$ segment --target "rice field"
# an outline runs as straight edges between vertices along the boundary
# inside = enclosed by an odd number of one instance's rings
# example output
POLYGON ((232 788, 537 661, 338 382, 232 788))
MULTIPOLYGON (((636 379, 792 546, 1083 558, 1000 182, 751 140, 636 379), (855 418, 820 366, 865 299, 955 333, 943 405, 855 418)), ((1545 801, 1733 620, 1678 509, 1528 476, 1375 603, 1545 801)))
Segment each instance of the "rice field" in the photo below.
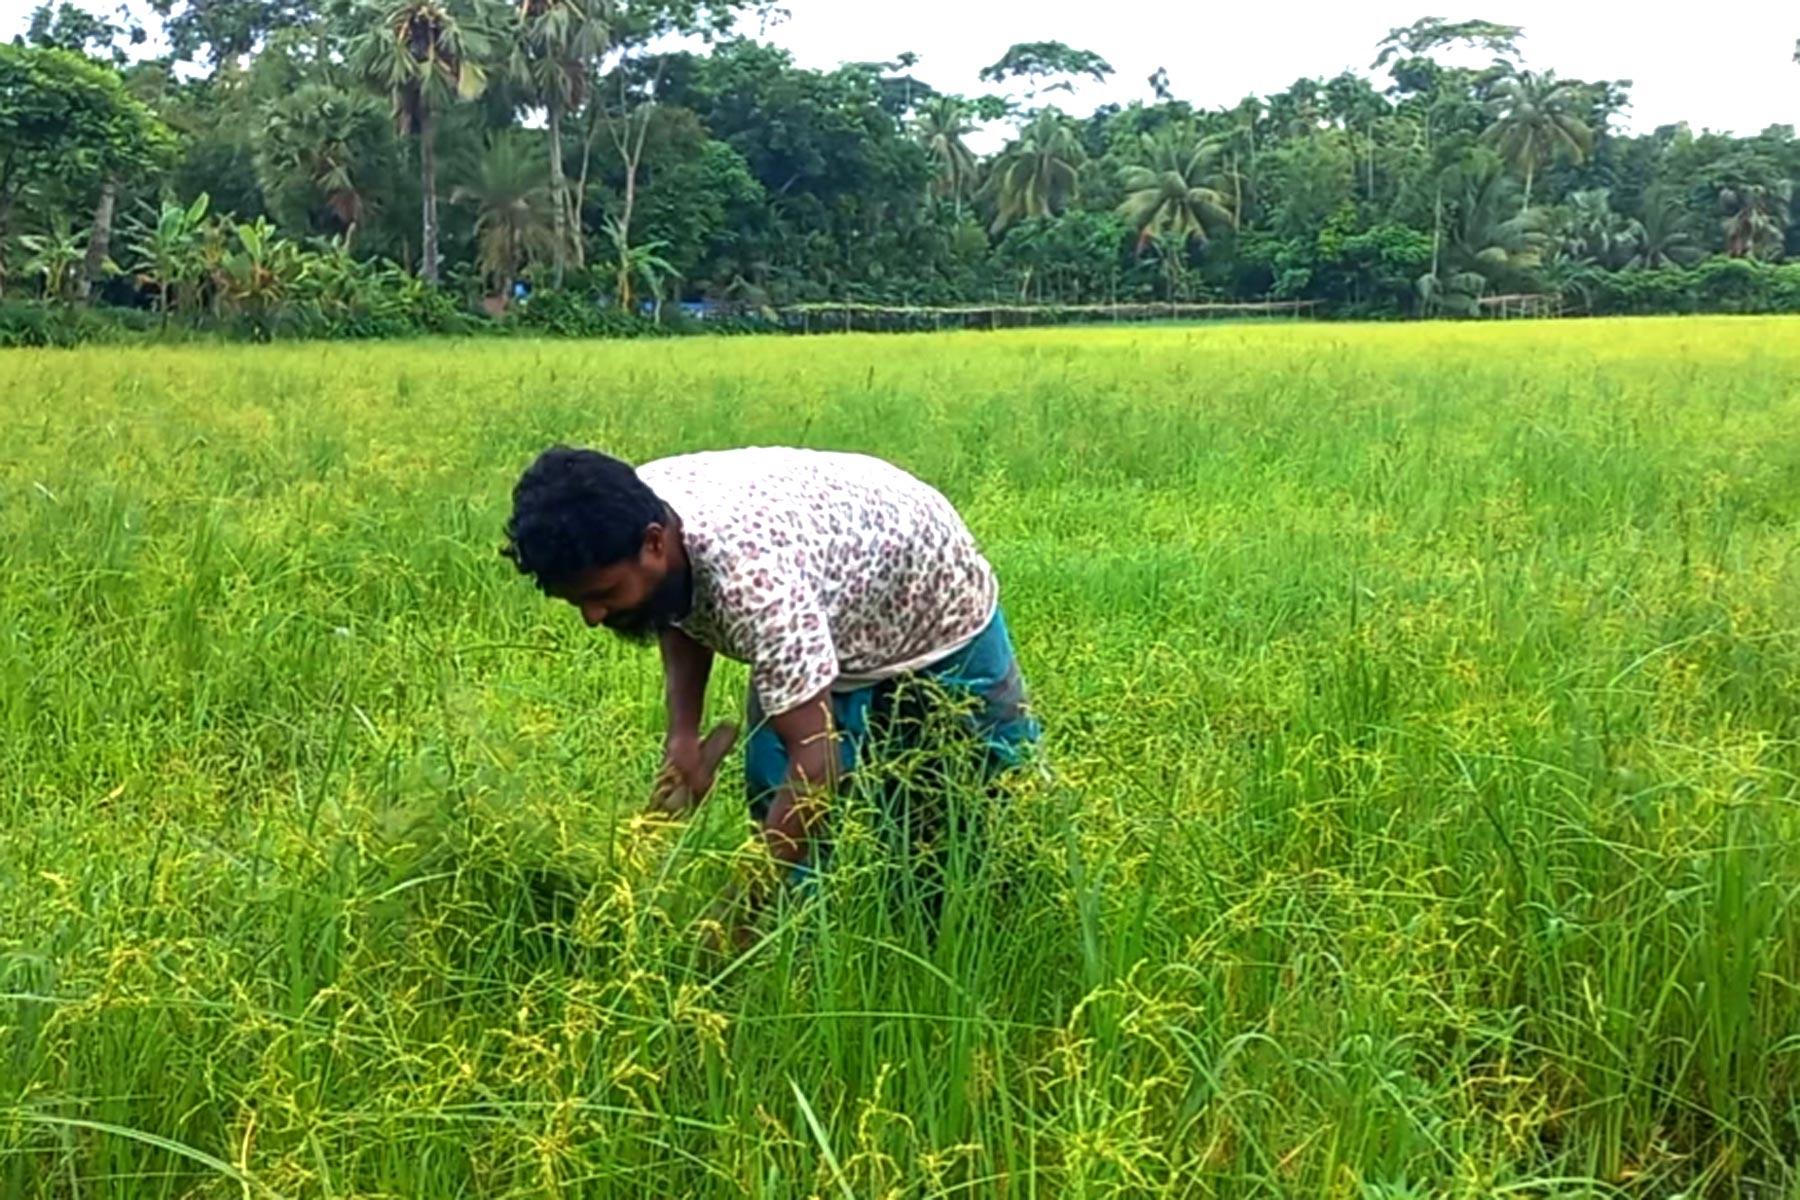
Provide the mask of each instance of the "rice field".
MULTIPOLYGON (((1800 321, 1686 319, 1375 327, 1293 325, 638 343, 466 342, 5 352, 0 364, 0 1198, 836 1197, 1800 1197, 1800 321), (783 906, 748 953, 709 952, 704 917, 718 891, 755 869, 733 767, 695 821, 674 827, 638 816, 661 750, 659 665, 540 597, 495 553, 517 470, 555 440, 646 458, 700 448, 777 443, 872 451, 927 477, 958 503, 990 554, 1049 743, 1049 771, 1015 787, 984 856, 960 861, 937 938, 894 906, 866 812, 844 799, 837 864, 813 899, 783 906)), ((710 714, 739 713, 743 670, 715 672, 710 714)))

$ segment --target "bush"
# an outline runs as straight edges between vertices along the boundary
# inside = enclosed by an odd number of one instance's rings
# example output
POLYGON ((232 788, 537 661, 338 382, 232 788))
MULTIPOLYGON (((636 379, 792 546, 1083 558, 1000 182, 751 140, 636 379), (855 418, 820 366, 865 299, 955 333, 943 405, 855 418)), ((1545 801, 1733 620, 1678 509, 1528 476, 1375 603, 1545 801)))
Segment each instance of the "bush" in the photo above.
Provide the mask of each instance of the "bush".
POLYGON ((1593 314, 1599 315, 1800 312, 1800 263, 1774 264, 1743 259, 1711 258, 1693 267, 1631 268, 1614 272, 1595 272, 1585 280, 1593 314))
POLYGON ((359 262, 340 251, 311 257, 296 284, 293 296, 276 314, 270 333, 280 337, 343 340, 405 337, 429 333, 468 333, 486 324, 460 308, 452 293, 428 285, 385 260, 359 262))
POLYGON ((88 343, 139 340, 155 334, 159 323, 154 314, 135 309, 52 305, 34 301, 9 301, 0 304, 0 347, 36 347, 69 346, 88 343))
MULTIPOLYGON (((592 273, 573 273, 569 288, 536 290, 498 321, 463 308, 454 292, 426 284, 389 261, 356 261, 340 248, 299 251, 279 288, 248 300, 226 293, 213 302, 222 313, 216 326, 197 300, 195 316, 169 318, 144 308, 63 305, 23 299, 0 302, 0 347, 70 346, 87 343, 186 340, 200 335, 259 341, 275 339, 384 339, 436 334, 512 334, 580 338, 629 338, 763 333, 802 325, 751 312, 696 319, 671 302, 660 320, 614 307, 609 280, 592 273)), ((1780 264, 1716 257, 1693 266, 1609 271, 1587 265, 1546 272, 1545 286, 1559 289, 1573 307, 1597 315, 1724 313, 1800 313, 1800 261, 1780 264)), ((1400 316, 1406 302, 1402 286, 1429 243, 1406 239, 1383 227, 1332 244, 1330 257, 1307 259, 1291 244, 1247 234, 1239 241, 1238 270, 1249 264, 1259 289, 1277 296, 1307 296, 1323 301, 1319 315, 1359 318, 1400 316)), ((1239 275, 1228 290, 1242 295, 1249 276, 1239 275)))
POLYGON ((533 293, 514 308, 510 321, 519 330, 565 337, 628 338, 670 335, 677 331, 672 327, 612 306, 611 299, 589 291, 570 289, 543 289, 533 293))

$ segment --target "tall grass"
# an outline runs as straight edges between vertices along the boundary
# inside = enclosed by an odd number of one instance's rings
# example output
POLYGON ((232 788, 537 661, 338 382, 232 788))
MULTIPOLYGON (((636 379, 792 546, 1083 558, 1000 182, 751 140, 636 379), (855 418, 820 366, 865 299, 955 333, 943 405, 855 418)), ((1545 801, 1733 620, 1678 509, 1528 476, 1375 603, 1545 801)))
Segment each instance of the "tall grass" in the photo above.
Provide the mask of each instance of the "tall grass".
MULTIPOLYGON (((508 343, 7 353, 0 361, 0 1195, 4 1197, 1071 1196, 1800 1196, 1800 927, 1800 323, 1741 319, 1503 326, 1228 328, 614 345, 508 343), (659 748, 658 666, 542 600, 495 554, 511 481, 531 453, 564 439, 633 457, 771 441, 873 451, 926 475, 958 502, 997 563, 1021 656, 1049 731, 1053 776, 1019 786, 985 855, 958 864, 938 937, 888 899, 878 830, 847 801, 840 862, 814 902, 787 905, 756 950, 717 958, 702 949, 706 905, 746 865, 736 777, 685 827, 636 819, 659 748)), ((736 711, 744 678, 735 668, 714 682, 713 711, 736 711)))

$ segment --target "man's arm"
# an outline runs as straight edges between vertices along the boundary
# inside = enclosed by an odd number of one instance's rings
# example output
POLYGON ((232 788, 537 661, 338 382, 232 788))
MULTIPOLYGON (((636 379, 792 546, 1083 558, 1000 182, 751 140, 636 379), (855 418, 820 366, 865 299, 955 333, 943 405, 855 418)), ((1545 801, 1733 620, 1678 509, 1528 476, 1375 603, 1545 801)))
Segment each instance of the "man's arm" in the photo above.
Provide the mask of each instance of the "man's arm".
POLYGON ((831 719, 830 695, 828 687, 794 708, 769 719, 770 725, 784 743, 789 764, 787 777, 771 804, 763 826, 763 837, 771 855, 781 864, 795 864, 807 861, 812 835, 822 823, 836 779, 838 759, 831 719))
POLYGON ((699 730, 703 714, 705 692, 714 659, 713 651, 697 642, 679 629, 669 629, 661 634, 660 645, 664 668, 667 727, 665 742, 665 762, 683 776, 698 801, 711 787, 711 772, 704 770, 700 754, 699 730))
MULTIPOLYGON (((763 822, 762 836, 768 851, 779 867, 790 869, 809 860, 813 837, 823 823, 836 779, 838 762, 827 687, 800 705, 767 720, 784 744, 789 762, 787 777, 778 789, 763 822)), ((755 924, 758 915, 772 898, 772 893, 759 881, 731 887, 714 911, 713 919, 719 922, 718 931, 707 935, 708 944, 720 951, 746 952, 756 941, 755 924)))

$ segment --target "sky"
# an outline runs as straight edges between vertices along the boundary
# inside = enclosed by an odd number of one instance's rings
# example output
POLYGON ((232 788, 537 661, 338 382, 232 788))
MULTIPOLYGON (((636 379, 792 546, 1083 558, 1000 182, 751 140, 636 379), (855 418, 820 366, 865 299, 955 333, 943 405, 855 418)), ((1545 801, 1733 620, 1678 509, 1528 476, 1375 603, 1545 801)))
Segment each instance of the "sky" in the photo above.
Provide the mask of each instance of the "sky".
MULTIPOLYGON (((909 50, 920 56, 914 74, 941 90, 974 94, 991 90, 976 73, 1017 41, 1058 40, 1100 53, 1118 70, 1114 79, 1054 99, 1068 110, 1083 113, 1102 103, 1149 99, 1148 75, 1166 67, 1175 94, 1204 108, 1232 104, 1247 94, 1279 91, 1298 78, 1367 69, 1385 32, 1423 16, 1474 17, 1523 26, 1525 65, 1587 79, 1632 79, 1627 128, 1639 132, 1684 119, 1694 127, 1749 134, 1775 123, 1800 124, 1800 67, 1792 60, 1800 30, 1800 8, 1790 0, 1732 0, 1719 8, 1724 20, 1693 9, 1681 21, 1657 19, 1655 2, 1630 5, 1589 0, 1496 0, 1469 11, 1435 6, 1428 0, 1214 4, 1166 0, 1114 8, 1088 0, 782 0, 787 14, 759 31, 764 38, 789 48, 804 67, 829 68, 846 61, 881 61, 909 50)), ((9 39, 24 28, 36 0, 0 0, 0 38, 9 39)), ((112 11, 119 0, 78 0, 95 11, 112 11)))
POLYGON ((1736 0, 1721 7, 1730 19, 1716 21, 1693 9, 1681 21, 1657 19, 1658 3, 1624 4, 1586 0, 1499 0, 1470 10, 1434 5, 1429 0, 1220 4, 1181 2, 1120 5, 1116 21, 1097 20, 1110 6, 1085 0, 908 0, 904 3, 873 3, 866 0, 784 0, 790 19, 770 28, 768 38, 790 48, 804 66, 829 67, 841 61, 882 60, 908 49, 920 55, 916 76, 945 91, 981 92, 976 73, 1016 41, 1058 40, 1098 52, 1118 70, 1106 85, 1090 85, 1057 102, 1072 111, 1089 111, 1097 104, 1150 98, 1147 76, 1166 67, 1175 94, 1204 108, 1233 104, 1249 93, 1278 92, 1298 78, 1367 70, 1387 30, 1432 14, 1455 20, 1476 17, 1525 27, 1521 48, 1527 66, 1584 78, 1633 80, 1628 128, 1639 132, 1684 119, 1694 127, 1749 134, 1775 123, 1800 124, 1800 67, 1792 60, 1800 33, 1800 8, 1790 0, 1736 0))

